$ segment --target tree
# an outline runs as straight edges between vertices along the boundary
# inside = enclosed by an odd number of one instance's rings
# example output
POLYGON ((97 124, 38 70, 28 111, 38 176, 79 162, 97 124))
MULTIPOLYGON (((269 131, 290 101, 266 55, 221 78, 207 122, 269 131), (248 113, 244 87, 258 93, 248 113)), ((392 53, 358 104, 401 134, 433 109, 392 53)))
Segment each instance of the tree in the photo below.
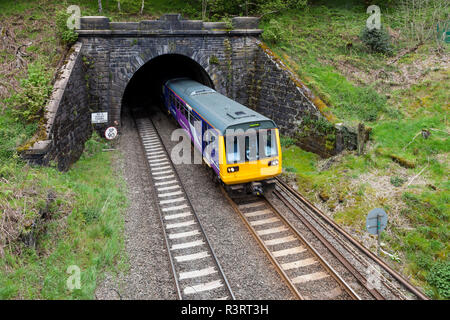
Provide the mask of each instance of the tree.
POLYGON ((205 20, 206 16, 207 6, 208 0, 202 0, 202 20, 205 20))
POLYGON ((98 0, 99 13, 102 13, 102 4, 101 0, 98 0))
POLYGON ((140 13, 142 16, 144 8, 145 0, 142 0, 141 4, 140 13))

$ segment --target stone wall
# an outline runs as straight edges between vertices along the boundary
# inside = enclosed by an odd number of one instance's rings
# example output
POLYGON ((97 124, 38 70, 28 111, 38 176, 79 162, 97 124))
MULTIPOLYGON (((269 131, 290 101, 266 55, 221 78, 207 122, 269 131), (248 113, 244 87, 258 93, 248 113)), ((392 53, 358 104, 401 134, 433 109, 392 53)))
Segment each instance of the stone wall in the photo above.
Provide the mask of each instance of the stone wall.
POLYGON ((356 150, 356 134, 353 129, 349 129, 342 125, 335 126, 329 121, 328 117, 320 108, 325 104, 304 85, 293 71, 287 66, 267 47, 262 42, 257 41, 258 50, 253 61, 254 69, 254 75, 248 83, 248 106, 275 121, 283 134, 295 138, 297 144, 304 149, 318 154, 324 157, 334 155, 345 149, 356 150))
MULTIPOLYGON (((323 112, 324 103, 310 91, 286 65, 258 39, 262 31, 258 27, 258 19, 253 17, 237 17, 232 20, 233 30, 226 30, 225 23, 211 23, 199 21, 183 20, 179 14, 164 15, 158 20, 122 23, 111 23, 107 17, 83 17, 81 23, 80 38, 84 45, 83 52, 92 65, 88 72, 92 111, 107 111, 110 116, 108 126, 120 121, 123 95, 126 87, 135 72, 156 57, 167 54, 178 54, 193 60, 208 74, 212 86, 219 92, 275 120, 283 134, 294 137, 300 147, 326 157, 336 154, 345 149, 357 149, 356 130, 342 126, 332 126, 326 121, 331 119, 323 112)), ((98 128, 103 131, 105 125, 98 128)))
POLYGON ((84 143, 90 138, 92 131, 92 127, 90 121, 90 112, 88 102, 88 96, 85 78, 85 68, 81 54, 82 48, 82 43, 77 43, 73 47, 66 64, 62 68, 59 72, 59 76, 54 85, 54 89, 48 105, 46 107, 45 117, 46 123, 26 147, 22 148, 21 153, 22 157, 36 164, 47 165, 54 160, 59 170, 63 171, 68 170, 71 165, 78 160, 82 153, 84 148, 84 143))
POLYGON ((162 17, 158 20, 153 20, 137 22, 113 23, 106 17, 81 17, 80 41, 84 44, 82 52, 88 64, 87 75, 89 86, 90 103, 92 111, 101 111, 109 113, 109 123, 100 128, 120 122, 123 95, 127 85, 136 71, 151 60, 162 55, 171 54, 181 55, 193 60, 206 71, 215 89, 219 92, 242 103, 246 103, 248 98, 247 84, 254 68, 252 64, 257 50, 256 39, 263 31, 257 28, 259 19, 251 17, 237 17, 232 20, 234 30, 226 30, 226 23, 183 20, 179 14, 169 14, 162 17))
POLYGON ((111 21, 105 17, 82 17, 78 43, 61 71, 46 113, 47 124, 22 151, 23 157, 35 163, 46 164, 55 159, 60 170, 67 170, 81 155, 85 142, 93 132, 90 117, 91 112, 108 112, 108 123, 94 126, 99 132, 109 125, 118 126, 120 131, 122 100, 126 88, 135 72, 155 58, 165 55, 177 55, 187 59, 198 67, 217 91, 273 119, 279 126, 283 134, 294 137, 300 146, 323 156, 329 156, 346 149, 355 149, 358 144, 354 130, 331 124, 322 109, 323 104, 274 53, 258 40, 262 30, 258 29, 258 18, 238 17, 232 19, 233 29, 229 31, 225 23, 218 23, 184 20, 178 14, 170 14, 155 20, 120 23, 111 21))

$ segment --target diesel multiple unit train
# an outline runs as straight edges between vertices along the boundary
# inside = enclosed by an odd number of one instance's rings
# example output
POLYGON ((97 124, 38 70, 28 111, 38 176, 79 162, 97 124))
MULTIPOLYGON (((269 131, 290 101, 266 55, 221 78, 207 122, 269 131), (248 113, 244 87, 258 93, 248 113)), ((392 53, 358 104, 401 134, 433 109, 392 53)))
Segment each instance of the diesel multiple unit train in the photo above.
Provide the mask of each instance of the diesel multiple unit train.
POLYGON ((224 186, 228 192, 237 193, 252 193, 258 195, 272 190, 275 182, 273 178, 281 173, 281 152, 279 131, 275 123, 270 119, 222 95, 210 88, 188 78, 178 78, 167 81, 163 86, 162 95, 165 106, 169 112, 189 135, 195 148, 203 155, 203 160, 211 169, 214 175, 224 186))

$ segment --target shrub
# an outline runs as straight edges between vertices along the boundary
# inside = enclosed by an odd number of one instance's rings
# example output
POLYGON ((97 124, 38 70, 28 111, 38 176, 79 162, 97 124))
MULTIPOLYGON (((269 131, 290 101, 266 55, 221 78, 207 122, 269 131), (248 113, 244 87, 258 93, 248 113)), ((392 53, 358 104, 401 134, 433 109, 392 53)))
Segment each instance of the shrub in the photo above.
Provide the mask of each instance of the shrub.
POLYGON ((363 30, 360 37, 364 44, 373 52, 383 53, 389 55, 393 55, 393 50, 390 41, 390 36, 386 30, 383 26, 379 29, 375 28, 370 31, 366 26, 363 30))
POLYGON ((26 122, 30 122, 40 118, 43 110, 51 93, 52 88, 50 84, 51 80, 50 75, 46 70, 44 66, 38 63, 30 64, 28 68, 28 77, 22 80, 21 83, 22 90, 13 96, 8 100, 13 106, 12 112, 16 119, 17 120, 21 120, 26 122))
POLYGON ((78 34, 73 30, 69 29, 67 26, 67 21, 70 16, 70 14, 69 14, 64 11, 59 11, 56 15, 56 31, 57 35, 60 40, 61 44, 69 46, 69 47, 76 42, 78 38, 78 34))
POLYGON ((391 184, 395 186, 396 187, 398 187, 402 186, 405 181, 404 179, 400 178, 401 177, 393 176, 395 177, 391 177, 390 180, 391 184))
POLYGON ((226 23, 225 24, 226 31, 227 30, 232 30, 233 28, 233 26, 231 17, 226 16, 222 18, 222 22, 226 23))
POLYGON ((430 271, 427 276, 428 283, 436 288, 437 292, 441 298, 446 299, 450 299, 450 264, 447 260, 447 262, 436 262, 430 271))
POLYGON ((281 136, 280 139, 281 146, 286 148, 290 147, 290 146, 295 144, 295 140, 293 138, 286 136, 281 136))
POLYGON ((279 13, 288 9, 303 9, 307 4, 307 0, 271 0, 269 1, 262 1, 259 5, 258 11, 264 16, 265 15, 272 15, 278 13, 279 13))
POLYGON ((262 35, 263 40, 269 43, 274 44, 278 43, 284 40, 285 38, 285 32, 280 22, 272 18, 269 22, 262 35))

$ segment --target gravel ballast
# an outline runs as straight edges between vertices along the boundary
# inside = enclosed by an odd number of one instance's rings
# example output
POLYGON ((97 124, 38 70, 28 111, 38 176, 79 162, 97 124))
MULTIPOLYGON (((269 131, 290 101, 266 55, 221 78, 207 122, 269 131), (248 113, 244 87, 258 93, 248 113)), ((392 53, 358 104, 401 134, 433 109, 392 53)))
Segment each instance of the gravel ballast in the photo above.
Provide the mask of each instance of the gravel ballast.
POLYGON ((129 204, 125 214, 125 241, 126 253, 128 257, 129 271, 118 278, 107 274, 105 281, 99 285, 96 291, 96 299, 176 299, 177 295, 161 227, 160 221, 155 207, 151 200, 154 189, 151 184, 148 168, 144 154, 134 122, 130 117, 126 117, 123 121, 122 131, 118 145, 121 155, 114 160, 115 169, 121 171, 127 184, 129 204))
MULTIPOLYGON (((97 290, 96 295, 97 299, 110 299, 119 298, 118 292, 122 299, 177 299, 173 277, 157 211, 151 199, 154 190, 145 161, 144 152, 140 143, 138 133, 131 118, 125 118, 119 144, 123 159, 115 161, 116 168, 122 171, 127 182, 130 205, 126 213, 125 222, 126 249, 129 260, 130 269, 126 275, 121 275, 117 280, 109 274, 97 290)), ((236 298, 253 300, 266 299, 293 299, 294 297, 276 270, 237 214, 223 196, 219 188, 211 179, 205 167, 193 164, 176 165, 177 171, 193 206, 217 256, 236 298)), ((170 139, 173 130, 178 128, 176 122, 160 112, 153 116, 153 121, 169 152, 178 142, 170 139)))

